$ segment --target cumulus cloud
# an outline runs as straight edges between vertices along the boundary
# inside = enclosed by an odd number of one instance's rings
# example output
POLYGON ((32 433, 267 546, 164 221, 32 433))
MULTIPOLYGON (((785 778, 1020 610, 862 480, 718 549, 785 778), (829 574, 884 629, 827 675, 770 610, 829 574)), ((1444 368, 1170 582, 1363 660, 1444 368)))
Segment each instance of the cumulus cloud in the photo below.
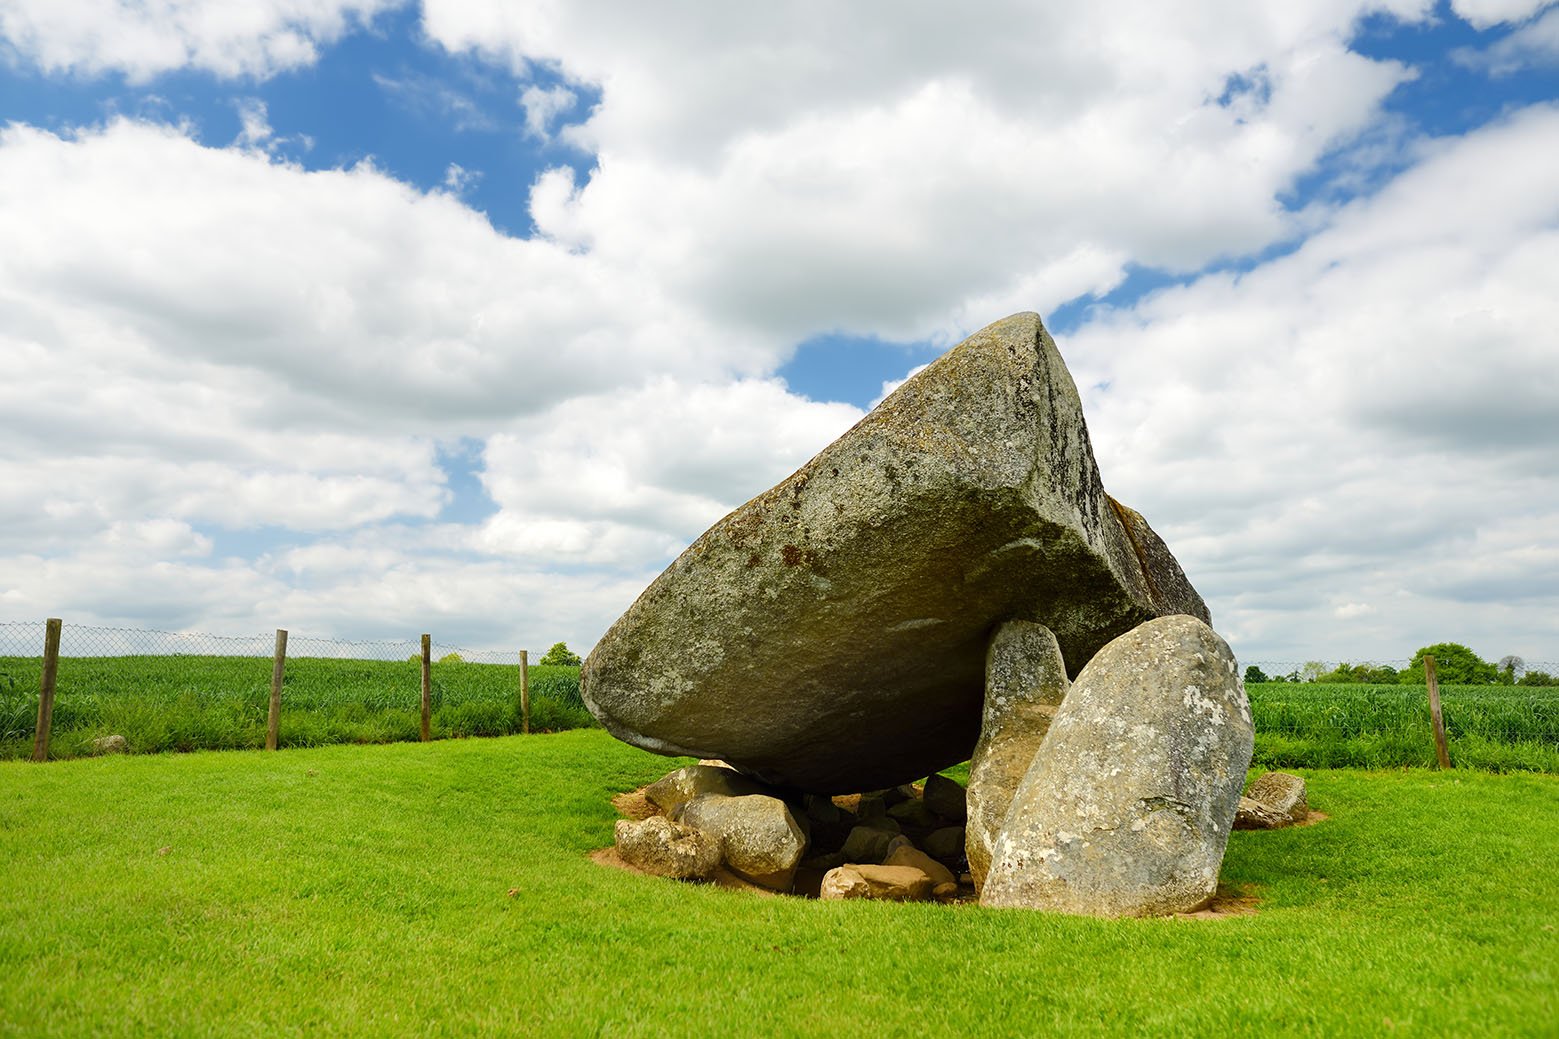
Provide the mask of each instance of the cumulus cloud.
POLYGON ((568 111, 577 103, 577 97, 573 91, 562 85, 556 85, 545 89, 531 84, 521 94, 520 103, 525 112, 526 133, 543 141, 551 139, 551 125, 559 116, 568 111))
POLYGON ((1559 8, 1551 8, 1536 20, 1519 28, 1483 49, 1466 48, 1457 51, 1454 56, 1461 63, 1470 67, 1484 69, 1492 76, 1507 76, 1528 68, 1559 65, 1559 8))
POLYGON ((314 63, 320 46, 330 44, 354 26, 368 23, 380 12, 403 5, 406 0, 246 0, 242 4, 221 0, 173 0, 152 4, 130 0, 9 0, 0 10, 0 40, 27 62, 46 72, 96 74, 119 71, 133 82, 144 82, 159 74, 182 69, 198 69, 225 78, 265 78, 285 70, 314 63))
POLYGON ((1407 648, 1460 634, 1488 652, 1555 645, 1553 616, 1489 594, 1518 575, 1528 588, 1552 588, 1559 575, 1545 530, 1559 529, 1559 374, 1553 363, 1552 331, 1559 314, 1551 273, 1559 267, 1559 197, 1547 186, 1559 180, 1559 107, 1537 106, 1469 136, 1425 147, 1421 161, 1373 198, 1355 201, 1297 251, 1242 275, 1213 275, 1151 295, 1127 309, 1100 311, 1061 344, 1082 389, 1107 487, 1145 512, 1175 547, 1232 642, 1265 645, 1274 656, 1303 659, 1322 630, 1337 653, 1368 657, 1388 638, 1407 648), (1447 617, 1460 617, 1461 633, 1444 633, 1447 617))
MULTIPOLYGON (((1185 6, 1115 3, 1070 10, 1002 3, 958 12, 933 4, 900 5, 892 18, 849 5, 797 3, 738 8, 712 18, 706 9, 573 4, 545 8, 431 0, 423 8, 427 34, 452 50, 507 57, 517 71, 541 62, 601 90, 601 104, 563 135, 599 155, 599 167, 582 183, 558 170, 536 186, 532 212, 542 233, 619 265, 650 267, 690 306, 791 342, 821 330, 947 340, 983 322, 990 306, 1050 308, 1080 293, 1109 291, 1130 262, 1192 271, 1215 257, 1251 252, 1295 233, 1300 226, 1276 199, 1297 175, 1371 123, 1383 98, 1409 74, 1399 64, 1366 60, 1345 46, 1352 22, 1376 4, 1185 6)), ((1428 4, 1401 2, 1391 8, 1407 18, 1424 15, 1428 4)))

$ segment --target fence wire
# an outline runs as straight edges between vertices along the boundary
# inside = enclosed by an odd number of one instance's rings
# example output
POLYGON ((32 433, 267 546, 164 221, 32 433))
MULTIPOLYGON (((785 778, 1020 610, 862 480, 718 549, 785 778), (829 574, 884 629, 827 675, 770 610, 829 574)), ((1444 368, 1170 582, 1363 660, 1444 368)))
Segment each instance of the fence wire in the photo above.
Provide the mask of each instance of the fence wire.
MULTIPOLYGON (((253 746, 264 723, 275 632, 236 636, 66 624, 62 630, 55 732, 77 732, 75 750, 67 737, 62 757, 116 729, 140 729, 136 741, 141 750, 253 746)), ((1330 684, 1291 679, 1335 671, 1338 663, 1265 660, 1243 663, 1278 681, 1248 684, 1260 758, 1267 753, 1268 763, 1385 765, 1417 762, 1430 756, 1428 699, 1423 684, 1375 683, 1330 684), (1288 744, 1307 748, 1284 760, 1288 744)), ((288 745, 415 738, 420 700, 420 639, 360 640, 289 634, 282 743, 288 745)), ((1523 766, 1559 771, 1559 686, 1536 684, 1460 686, 1442 681, 1440 698, 1451 745, 1499 764, 1500 747, 1527 748, 1523 766)), ((479 650, 435 641, 431 650, 434 729, 444 735, 496 735, 518 730, 519 650, 479 650)), ((43 622, 0 622, 0 756, 17 756, 20 741, 33 738, 45 631, 43 622)), ((580 699, 577 669, 538 668, 532 656, 530 686, 541 714, 537 728, 565 728, 591 724, 580 699)), ((1515 674, 1524 680, 1559 676, 1559 663, 1526 661, 1515 674)), ((1405 672, 1410 660, 1358 662, 1405 672)))
MULTIPOLYGON (((250 635, 226 635, 63 624, 60 657, 180 656, 273 657, 275 632, 250 635)), ((341 639, 288 633, 287 658, 386 661, 420 659, 420 638, 381 640, 341 639)), ((43 654, 45 627, 42 622, 0 622, 0 656, 34 657, 43 654)), ((462 662, 512 665, 518 662, 519 650, 475 649, 434 641, 431 654, 435 661, 457 656, 462 662)))

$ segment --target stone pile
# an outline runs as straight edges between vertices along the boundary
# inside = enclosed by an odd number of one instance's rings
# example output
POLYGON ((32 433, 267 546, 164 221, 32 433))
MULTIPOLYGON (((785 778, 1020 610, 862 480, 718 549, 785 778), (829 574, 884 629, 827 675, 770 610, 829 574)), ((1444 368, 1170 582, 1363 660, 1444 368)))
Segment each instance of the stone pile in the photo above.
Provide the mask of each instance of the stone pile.
MULTIPOLYGON (((619 854, 648 871, 687 878, 727 875, 761 888, 841 898, 980 898, 981 904, 1113 916, 1192 910, 1211 899, 1254 743, 1250 714, 1233 656, 1173 555, 1141 515, 1104 493, 1075 385, 1036 314, 1017 314, 977 332, 913 378, 792 476, 732 512, 691 545, 602 637, 581 670, 586 705, 614 736, 654 752, 725 761, 677 771, 644 791, 662 820, 619 824, 619 854), (936 773, 970 759, 968 792, 936 773)), ((1292 816, 1293 801, 1282 801, 1272 818, 1292 816)))
POLYGON ((958 884, 963 862, 965 803, 963 786, 938 774, 924 783, 835 798, 767 787, 726 767, 702 764, 679 769, 642 790, 656 814, 638 821, 620 820, 616 825, 616 848, 621 860, 646 873, 683 880, 734 879, 758 889, 836 899, 863 898, 902 901, 948 900, 973 894, 972 883, 958 884))

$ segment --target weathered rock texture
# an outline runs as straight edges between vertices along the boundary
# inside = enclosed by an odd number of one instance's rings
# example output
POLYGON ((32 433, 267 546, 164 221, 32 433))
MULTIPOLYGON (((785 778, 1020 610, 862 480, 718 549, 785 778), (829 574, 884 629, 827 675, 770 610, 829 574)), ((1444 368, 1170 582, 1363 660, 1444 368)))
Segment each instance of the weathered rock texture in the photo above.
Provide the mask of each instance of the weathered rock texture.
POLYGON ((1234 829, 1272 829, 1290 826, 1305 820, 1309 813, 1305 781, 1301 776, 1280 772, 1267 772, 1253 781, 1247 794, 1239 799, 1234 824, 1234 829))
POLYGON ((906 383, 856 426, 783 482, 726 516, 685 551, 605 634, 583 666, 582 689, 586 704, 614 736, 655 752, 719 758, 767 782, 827 793, 883 788, 926 776, 968 757, 979 734, 986 646, 996 625, 1012 619, 1034 619, 1053 631, 1073 674, 1110 639, 1153 617, 1176 613, 1207 617, 1206 608, 1152 528, 1104 493, 1073 381, 1036 314, 1018 314, 977 332, 906 383))
POLYGON ((626 862, 653 875, 684 879, 709 877, 721 863, 720 841, 694 828, 675 822, 662 816, 652 816, 641 821, 619 820, 615 827, 615 840, 619 855, 626 862))
POLYGON ((730 769, 701 763, 676 770, 643 789, 645 797, 664 813, 671 814, 686 803, 703 794, 715 794, 723 796, 740 796, 771 792, 755 781, 730 769))
POLYGON ((987 653, 985 699, 980 738, 971 759, 967 797, 966 849, 969 868, 977 890, 982 889, 995 843, 1015 792, 1030 767, 1069 685, 1060 649, 1052 631, 1034 622, 1012 621, 997 630, 987 653))
POLYGON ((867 899, 891 901, 924 901, 932 897, 935 885, 924 872, 909 866, 855 865, 848 864, 829 871, 822 881, 819 897, 824 900, 867 899))
POLYGON ((1054 718, 1043 745, 1013 799, 981 895, 981 905, 1032 908, 1099 916, 1159 915, 1196 909, 1211 899, 1254 742, 1249 708, 1230 648, 1207 625, 1192 617, 1172 616, 1148 622, 1110 643, 1083 669, 1054 718))
POLYGON ((761 794, 732 797, 704 793, 679 808, 678 821, 712 836, 718 841, 724 864, 740 876, 762 886, 777 890, 788 890, 807 843, 804 832, 782 800, 761 794))

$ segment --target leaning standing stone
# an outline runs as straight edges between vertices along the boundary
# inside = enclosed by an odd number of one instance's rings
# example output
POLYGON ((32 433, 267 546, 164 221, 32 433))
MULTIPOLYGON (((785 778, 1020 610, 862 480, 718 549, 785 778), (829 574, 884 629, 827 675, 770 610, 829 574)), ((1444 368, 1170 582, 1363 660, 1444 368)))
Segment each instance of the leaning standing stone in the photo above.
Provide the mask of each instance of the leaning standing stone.
POLYGON ((1014 794, 1033 761, 1069 685, 1064 661, 1054 634, 1039 623, 1012 620, 998 629, 987 652, 985 701, 980 739, 971 758, 967 799, 966 855, 977 892, 983 887, 993 848, 1014 794))
POLYGON ((1251 716, 1234 657, 1226 643, 1203 622, 1184 615, 1153 619, 1111 642, 1082 670, 1056 715, 1041 750, 1017 791, 998 839, 980 901, 985 906, 1032 908, 1096 916, 1149 916, 1194 910, 1211 899, 1254 743, 1251 716))

